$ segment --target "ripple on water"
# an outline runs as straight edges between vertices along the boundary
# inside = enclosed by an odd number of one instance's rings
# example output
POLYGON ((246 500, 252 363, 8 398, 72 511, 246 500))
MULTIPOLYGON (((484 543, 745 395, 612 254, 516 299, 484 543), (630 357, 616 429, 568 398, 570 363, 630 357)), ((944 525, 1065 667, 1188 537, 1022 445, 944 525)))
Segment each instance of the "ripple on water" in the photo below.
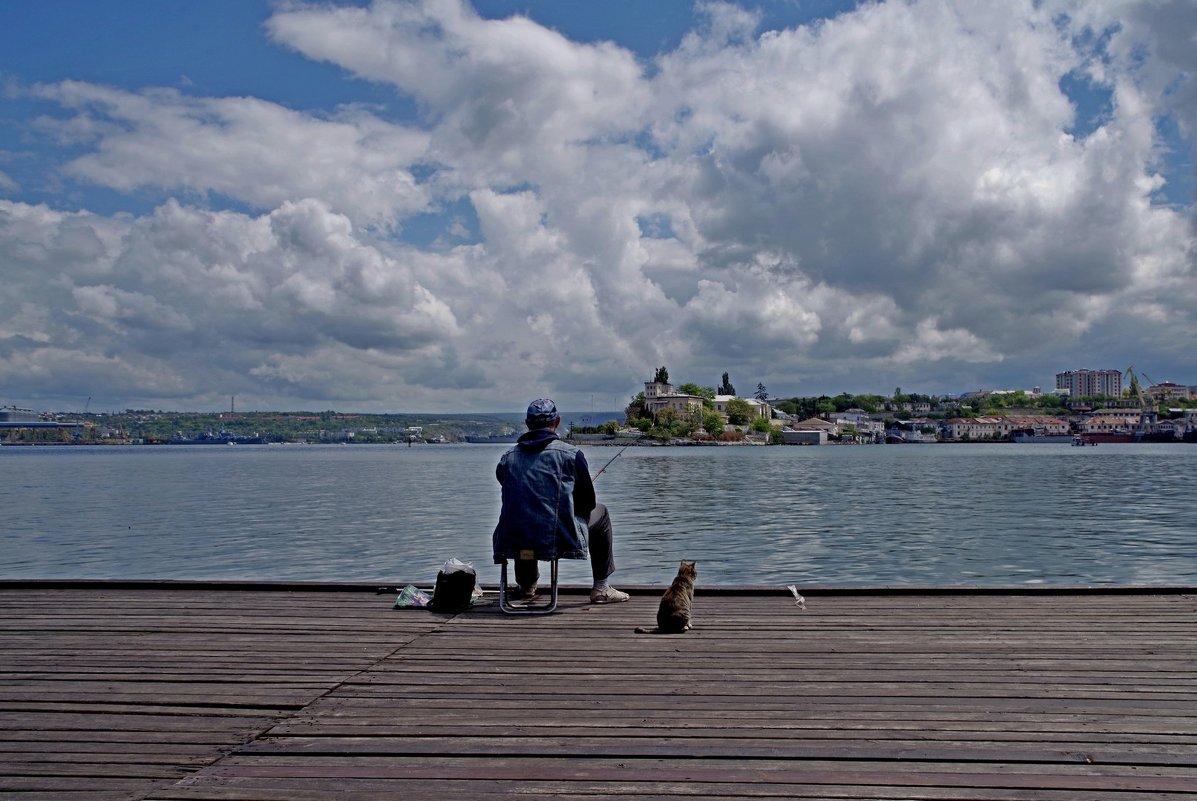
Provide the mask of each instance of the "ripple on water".
MULTIPOLYGON (((1197 514, 1190 499, 1197 449, 1190 446, 1022 447, 992 445, 798 448, 629 448, 600 478, 596 486, 615 523, 619 583, 667 583, 681 558, 699 560, 700 584, 1191 584, 1197 581, 1197 514)), ((455 556, 475 563, 487 581, 497 578, 488 549, 500 498, 493 471, 501 446, 323 447, 288 446, 223 448, 15 448, 0 450, 0 478, 6 487, 4 578, 88 577, 366 581, 431 580, 443 560, 455 556)), ((585 561, 562 563, 562 580, 582 583, 589 575, 585 561)), ((589 448, 592 464, 606 463, 610 449, 589 448)))

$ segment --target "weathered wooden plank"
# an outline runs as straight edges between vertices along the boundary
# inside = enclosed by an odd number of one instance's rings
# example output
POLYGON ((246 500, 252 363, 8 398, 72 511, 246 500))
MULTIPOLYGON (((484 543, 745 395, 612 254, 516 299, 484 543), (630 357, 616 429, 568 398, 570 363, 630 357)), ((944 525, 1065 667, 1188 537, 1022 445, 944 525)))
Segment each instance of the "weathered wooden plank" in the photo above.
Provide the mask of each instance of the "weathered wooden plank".
POLYGON ((269 732, 272 738, 295 737, 403 739, 426 738, 512 737, 571 738, 583 733, 596 737, 625 738, 647 738, 668 735, 701 738, 764 740, 772 739, 825 741, 829 740, 914 741, 1024 742, 1042 744, 1063 744, 1075 748, 1104 743, 1182 747, 1185 752, 1197 754, 1197 746, 1192 733, 1167 734, 1109 726, 1107 731, 1061 731, 1058 723, 1028 725, 1020 728, 964 726, 939 723, 932 729, 922 726, 849 725, 830 721, 802 726, 716 726, 715 721, 705 721, 706 725, 673 725, 663 721, 656 726, 588 720, 584 723, 480 724, 413 721, 407 724, 354 725, 340 720, 327 722, 317 718, 305 718, 276 725, 269 732))
POLYGON ((179 768, 208 764, 213 761, 212 749, 207 746, 191 746, 142 744, 135 748, 124 743, 114 744, 109 743, 83 750, 78 747, 55 747, 51 753, 42 743, 39 748, 14 749, 12 744, 0 744, 0 764, 11 771, 14 767, 46 764, 57 765, 67 764, 78 765, 96 764, 163 765, 179 768))
POLYGON ((5 750, 11 750, 15 746, 28 744, 32 748, 46 749, 47 742, 68 750, 78 746, 93 746, 98 749, 107 748, 109 743, 125 743, 134 749, 146 743, 155 747, 171 744, 186 748, 192 745, 206 749, 204 753, 211 753, 213 744, 220 746, 228 744, 228 738, 224 733, 186 730, 180 731, 127 731, 108 728, 102 730, 82 731, 46 730, 0 731, 0 742, 5 750))
MULTIPOLYGON (((17 778, 47 777, 47 785, 55 784, 58 780, 85 777, 100 779, 128 779, 159 780, 184 777, 190 773, 186 765, 196 763, 190 756, 183 764, 158 764, 148 760, 136 763, 111 760, 98 762, 68 759, 56 761, 17 761, 0 763, 0 770, 17 778)), ((0 788, 7 782, 8 778, 0 779, 0 788)))
MULTIPOLYGON (((1087 789, 1083 794, 1065 790, 989 788, 979 789, 872 785, 856 786, 771 783, 709 783, 608 781, 604 782, 566 781, 515 781, 430 779, 419 782, 420 800, 441 799, 448 801, 477 798, 520 799, 524 801, 591 801, 596 798, 644 801, 727 801, 731 799, 802 799, 806 801, 994 801, 1146 801, 1143 793, 1087 789)), ((239 778, 226 780, 226 784, 193 786, 180 783, 150 795, 145 801, 325 801, 336 797, 330 783, 303 779, 269 779, 239 778)), ((356 801, 393 801, 410 791, 410 781, 356 780, 351 785, 340 784, 341 791, 356 801)), ((1157 801, 1192 798, 1189 794, 1156 793, 1148 797, 1157 801)))
POLYGON ((787 596, 697 596, 698 629, 678 638, 636 636, 631 628, 653 622, 655 593, 615 607, 589 607, 584 596, 567 596, 557 616, 519 621, 484 607, 456 616, 391 611, 388 595, 315 592, 87 590, 0 591, 0 700, 0 759, 0 780, 29 792, 114 792, 100 781, 74 785, 78 772, 142 770, 145 762, 180 772, 212 762, 190 777, 138 785, 149 798, 302 799, 421 797, 666 798, 703 791, 713 797, 1016 799, 1196 798, 1197 600, 1192 594, 808 595, 808 611, 796 610, 787 596), (6 775, 4 762, 22 771, 62 770, 62 776, 6 775))
POLYGON ((253 756, 305 756, 304 764, 313 763, 312 754, 356 762, 373 757, 456 754, 495 757, 552 753, 556 758, 575 757, 641 758, 752 759, 782 758, 800 760, 827 759, 854 760, 868 759, 913 762, 950 761, 984 761, 988 762, 1121 764, 1135 766, 1140 774, 1149 766, 1197 767, 1197 747, 1190 745, 1073 743, 952 739, 833 739, 825 740, 738 737, 730 733, 723 737, 680 737, 662 734, 650 737, 601 737, 574 732, 565 737, 529 736, 512 743, 511 738, 491 737, 326 738, 263 738, 252 749, 253 756))
POLYGON ((91 793, 104 794, 118 793, 124 798, 134 797, 162 784, 162 780, 138 776, 128 777, 94 776, 61 776, 57 775, 37 776, 8 775, 0 768, 0 798, 5 798, 8 793, 15 799, 23 801, 32 793, 41 793, 52 798, 70 798, 69 794, 82 794, 82 798, 88 798, 91 793))
POLYGON ((1089 790, 1119 790, 1143 792, 1192 792, 1197 777, 1193 773, 1162 775, 1155 771, 1104 770, 1101 766, 1053 766, 1042 771, 1033 766, 955 764, 849 763, 804 765, 796 762, 766 763, 731 760, 629 760, 621 762, 586 759, 520 758, 475 760, 455 758, 449 766, 445 760, 387 760, 386 764, 366 765, 340 760, 326 767, 309 763, 278 765, 234 764, 231 758, 203 771, 209 777, 268 777, 280 775, 291 778, 353 780, 384 778, 413 780, 457 777, 534 782, 542 780, 557 781, 567 778, 598 781, 608 776, 623 781, 848 784, 903 784, 915 787, 944 786, 1089 790))
POLYGON ((184 714, 156 714, 159 710, 149 709, 132 713, 32 711, 13 712, 0 715, 0 731, 7 733, 13 731, 103 731, 116 728, 128 731, 185 731, 208 732, 240 732, 257 729, 276 719, 278 715, 247 716, 244 710, 235 710, 230 714, 222 714, 223 710, 192 709, 184 714))

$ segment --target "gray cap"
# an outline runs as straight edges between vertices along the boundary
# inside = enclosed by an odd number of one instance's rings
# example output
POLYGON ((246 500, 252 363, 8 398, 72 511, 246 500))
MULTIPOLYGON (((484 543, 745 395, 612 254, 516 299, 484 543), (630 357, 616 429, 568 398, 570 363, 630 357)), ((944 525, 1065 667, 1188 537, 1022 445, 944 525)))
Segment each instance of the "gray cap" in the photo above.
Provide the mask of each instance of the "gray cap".
POLYGON ((550 426, 561 417, 553 400, 542 398, 530 403, 527 410, 525 423, 529 429, 545 428, 550 426))

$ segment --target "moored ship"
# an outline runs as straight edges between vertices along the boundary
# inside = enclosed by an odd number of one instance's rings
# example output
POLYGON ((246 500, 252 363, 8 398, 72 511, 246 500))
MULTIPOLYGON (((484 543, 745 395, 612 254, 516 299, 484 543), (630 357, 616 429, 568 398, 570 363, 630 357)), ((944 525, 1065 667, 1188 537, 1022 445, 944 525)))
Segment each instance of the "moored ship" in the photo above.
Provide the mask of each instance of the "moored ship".
POLYGON ((177 445, 225 445, 248 444, 262 444, 267 441, 264 437, 253 435, 236 435, 226 431, 221 431, 215 434, 209 431, 193 437, 185 437, 180 434, 168 440, 168 444, 177 445))
POLYGON ((1136 434, 1128 431, 1104 431, 1100 432, 1084 432, 1080 436, 1086 444, 1111 443, 1129 443, 1137 441, 1136 434))
POLYGON ((467 443, 478 444, 515 443, 520 435, 516 433, 508 434, 479 436, 481 435, 468 435, 464 438, 467 443))
POLYGON ((1032 429, 1020 429, 1010 432, 1010 441, 1016 443, 1055 443, 1064 444, 1071 443, 1073 439, 1073 434, 1050 434, 1032 429))

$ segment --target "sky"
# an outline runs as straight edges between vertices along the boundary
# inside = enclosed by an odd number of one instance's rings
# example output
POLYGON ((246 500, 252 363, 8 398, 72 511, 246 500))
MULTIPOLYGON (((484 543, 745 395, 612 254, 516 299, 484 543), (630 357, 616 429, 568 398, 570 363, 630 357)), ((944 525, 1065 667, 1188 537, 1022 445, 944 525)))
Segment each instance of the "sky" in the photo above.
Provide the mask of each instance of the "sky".
POLYGON ((674 382, 716 387, 725 373, 742 396, 764 385, 771 396, 1050 388, 1061 370, 1133 368, 1151 381, 1197 384, 1197 226, 1194 161, 1197 124, 1197 4, 1184 0, 947 0, 716 2, 665 0, 388 0, 310 3, 245 0, 63 0, 0 4, 0 404, 45 410, 220 410, 288 410, 508 412, 544 395, 571 409, 619 409, 663 365, 674 382))

